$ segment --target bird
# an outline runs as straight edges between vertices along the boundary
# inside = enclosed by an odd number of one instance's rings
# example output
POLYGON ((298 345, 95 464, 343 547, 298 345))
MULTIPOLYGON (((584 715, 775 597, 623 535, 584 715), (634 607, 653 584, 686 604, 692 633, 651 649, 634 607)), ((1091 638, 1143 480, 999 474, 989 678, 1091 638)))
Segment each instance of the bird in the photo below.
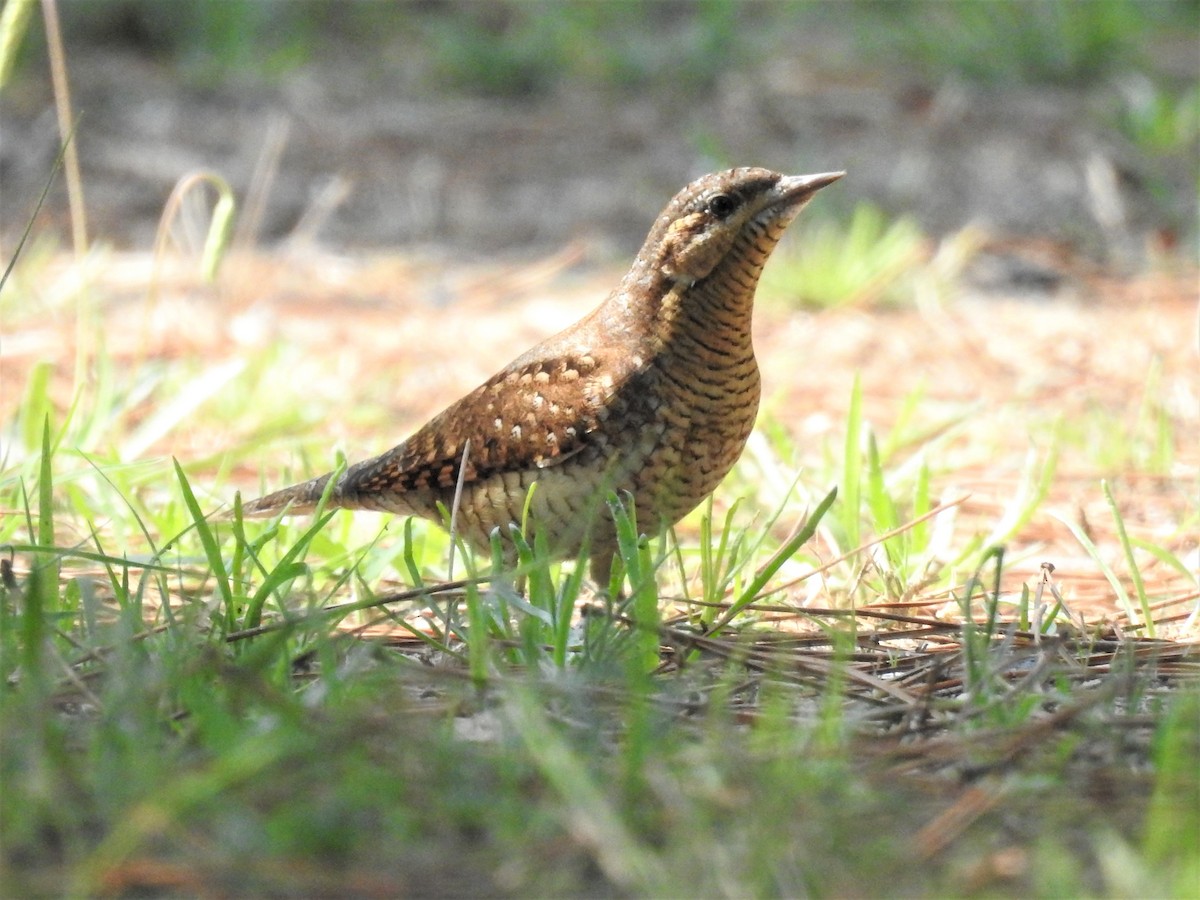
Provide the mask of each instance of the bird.
MULTIPOLYGON (((516 549, 508 530, 526 523, 530 545, 539 531, 557 559, 586 554, 594 583, 607 587, 618 547, 608 493, 631 497, 641 531, 672 526, 711 494, 739 458, 756 419, 762 386, 751 338, 753 301, 762 269, 787 228, 816 192, 845 176, 843 171, 793 177, 759 167, 739 167, 702 176, 686 186, 664 207, 620 285, 587 316, 525 352, 386 453, 345 467, 329 494, 326 508, 373 510, 422 517, 441 524, 458 491, 456 532, 477 549, 488 553, 492 533, 499 528, 507 562, 515 565, 516 549)), ((244 503, 243 517, 313 513, 334 472, 244 503)))

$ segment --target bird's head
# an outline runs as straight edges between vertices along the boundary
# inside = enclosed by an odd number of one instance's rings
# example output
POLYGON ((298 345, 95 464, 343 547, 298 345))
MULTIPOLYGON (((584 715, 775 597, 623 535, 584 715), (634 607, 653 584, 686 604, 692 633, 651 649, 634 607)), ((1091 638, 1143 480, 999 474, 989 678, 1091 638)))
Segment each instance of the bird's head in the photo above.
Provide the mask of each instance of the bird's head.
POLYGON ((648 236, 641 257, 673 282, 689 285, 706 278, 738 247, 762 258, 753 261, 759 269, 789 224, 817 191, 842 177, 844 172, 797 176, 786 176, 763 168, 737 168, 704 176, 688 185, 669 202, 648 236))

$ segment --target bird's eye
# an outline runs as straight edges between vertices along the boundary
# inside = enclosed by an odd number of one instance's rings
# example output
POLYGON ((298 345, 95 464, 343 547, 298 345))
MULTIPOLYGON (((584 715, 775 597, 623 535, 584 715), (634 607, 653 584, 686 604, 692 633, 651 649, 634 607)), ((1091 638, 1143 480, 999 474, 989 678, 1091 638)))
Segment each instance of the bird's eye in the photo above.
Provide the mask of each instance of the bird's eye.
POLYGON ((718 194, 709 201, 708 208, 709 212, 714 216, 718 218, 724 218, 731 214, 736 208, 737 204, 734 198, 726 194, 718 194))

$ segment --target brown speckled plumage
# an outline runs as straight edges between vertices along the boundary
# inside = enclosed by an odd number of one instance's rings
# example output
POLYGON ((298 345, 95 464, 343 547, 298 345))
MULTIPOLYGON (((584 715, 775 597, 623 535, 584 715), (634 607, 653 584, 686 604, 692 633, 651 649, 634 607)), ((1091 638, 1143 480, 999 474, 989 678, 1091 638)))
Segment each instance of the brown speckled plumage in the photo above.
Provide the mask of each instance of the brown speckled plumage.
MULTIPOLYGON (((552 547, 562 555, 578 553, 589 527, 592 576, 604 582, 616 544, 601 501, 607 488, 632 493, 642 529, 672 524, 700 503, 730 470, 742 451, 757 412, 761 384, 751 342, 751 316, 755 290, 762 268, 789 223, 816 191, 841 177, 842 173, 788 177, 764 169, 742 168, 704 176, 680 191, 656 220, 638 257, 616 291, 584 319, 533 348, 437 416, 392 451, 349 467, 331 494, 332 507, 386 511, 440 520, 437 505, 451 506, 466 443, 470 441, 457 527, 470 544, 486 549, 492 529, 520 521, 530 486, 537 482, 530 508, 533 527, 545 531, 552 547)), ((327 475, 246 503, 245 516, 311 512, 329 480, 327 475)))

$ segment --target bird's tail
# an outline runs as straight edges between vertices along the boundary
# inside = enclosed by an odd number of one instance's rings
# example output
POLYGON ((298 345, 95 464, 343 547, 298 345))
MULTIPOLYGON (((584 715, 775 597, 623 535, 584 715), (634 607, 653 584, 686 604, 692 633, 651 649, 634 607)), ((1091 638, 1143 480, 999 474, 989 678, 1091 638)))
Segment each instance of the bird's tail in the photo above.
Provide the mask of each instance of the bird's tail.
MULTIPOLYGON (((302 514, 314 512, 332 473, 299 484, 291 486, 242 504, 242 515, 247 518, 254 517, 266 517, 278 514, 286 509, 288 514, 302 514)), ((330 502, 329 507, 334 508, 338 506, 335 493, 330 502)))

